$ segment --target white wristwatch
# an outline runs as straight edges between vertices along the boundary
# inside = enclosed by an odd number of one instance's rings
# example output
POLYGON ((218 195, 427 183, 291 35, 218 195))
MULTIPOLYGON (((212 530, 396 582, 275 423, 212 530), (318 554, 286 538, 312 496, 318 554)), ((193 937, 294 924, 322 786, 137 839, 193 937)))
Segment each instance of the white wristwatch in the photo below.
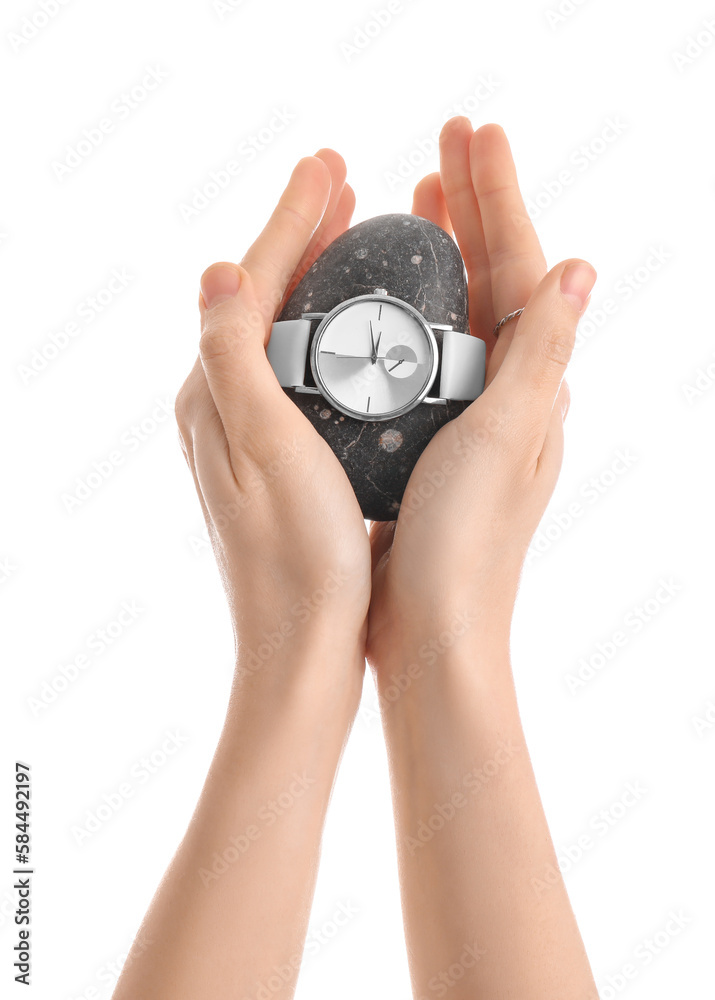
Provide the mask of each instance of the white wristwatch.
POLYGON ((266 350, 268 358, 281 386, 303 392, 322 395, 328 403, 344 414, 364 421, 382 421, 401 416, 421 403, 444 404, 451 400, 474 400, 483 392, 485 377, 485 342, 444 324, 430 324, 416 308, 378 288, 374 293, 346 299, 327 313, 307 312, 299 319, 274 322, 266 350))

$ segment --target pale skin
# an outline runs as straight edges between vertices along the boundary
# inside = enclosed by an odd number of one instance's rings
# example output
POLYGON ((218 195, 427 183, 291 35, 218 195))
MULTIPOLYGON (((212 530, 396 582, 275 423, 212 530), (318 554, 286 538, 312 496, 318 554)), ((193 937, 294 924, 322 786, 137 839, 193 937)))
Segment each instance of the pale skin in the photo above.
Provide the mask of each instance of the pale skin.
POLYGON ((487 386, 483 395, 436 435, 414 468, 397 522, 372 524, 368 533, 348 480, 331 450, 280 388, 264 354, 271 323, 297 281, 326 245, 350 225, 355 201, 341 156, 326 148, 298 163, 270 221, 239 264, 214 264, 200 279, 200 356, 176 400, 180 436, 213 543, 234 623, 237 666, 223 731, 191 823, 155 895, 114 993, 114 1000, 222 1000, 253 997, 269 980, 271 996, 281 1000, 293 996, 318 867, 321 833, 340 758, 358 708, 366 658, 376 678, 390 763, 405 928, 414 996, 476 1000, 597 1000, 596 987, 562 880, 521 728, 508 650, 511 619, 523 561, 560 471, 568 396, 564 373, 596 273, 576 257, 548 269, 525 209, 506 136, 496 124, 474 129, 465 117, 446 123, 440 138, 440 169, 416 187, 412 209, 454 234, 468 269, 472 334, 487 341, 487 386), (524 314, 493 336, 495 320, 524 304, 524 314))

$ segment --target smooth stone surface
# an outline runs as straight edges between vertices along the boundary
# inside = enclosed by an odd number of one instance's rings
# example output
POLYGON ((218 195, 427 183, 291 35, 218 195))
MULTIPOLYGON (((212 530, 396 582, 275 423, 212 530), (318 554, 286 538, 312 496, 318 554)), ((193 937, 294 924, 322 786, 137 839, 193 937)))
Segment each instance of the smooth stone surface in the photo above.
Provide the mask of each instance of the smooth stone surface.
MULTIPOLYGON (((328 246, 300 281, 277 320, 298 319, 305 312, 327 312, 346 299, 383 290, 415 307, 428 322, 449 325, 461 332, 469 331, 467 284, 461 253, 450 235, 430 221, 411 214, 387 214, 356 224, 328 246)), ((340 413, 321 396, 284 390, 331 446, 350 479, 365 518, 372 520, 396 519, 407 481, 422 451, 439 428, 470 405, 464 400, 443 405, 422 403, 405 415, 385 421, 364 422, 340 413)), ((439 344, 441 331, 434 331, 439 344)))

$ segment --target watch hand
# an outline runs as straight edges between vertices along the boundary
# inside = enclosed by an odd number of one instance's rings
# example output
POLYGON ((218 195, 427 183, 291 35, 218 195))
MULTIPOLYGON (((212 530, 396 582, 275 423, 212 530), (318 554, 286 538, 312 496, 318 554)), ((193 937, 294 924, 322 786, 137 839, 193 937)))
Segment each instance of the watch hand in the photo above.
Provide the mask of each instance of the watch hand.
MULTIPOLYGON (((364 356, 348 354, 340 354, 328 351, 321 351, 320 354, 329 354, 338 358, 348 358, 357 359, 372 360, 372 355, 364 356)), ((381 360, 383 361, 390 360, 389 358, 375 355, 375 360, 381 360)))
POLYGON ((394 365, 390 368, 389 367, 388 372, 392 371, 397 367, 404 362, 405 358, 402 358, 394 365))
POLYGON ((377 354, 377 350, 374 338, 372 326, 372 321, 369 321, 370 332, 371 342, 371 360, 374 365, 376 360, 377 354))
POLYGON ((380 331, 374 348, 376 357, 377 357, 377 352, 379 351, 379 347, 380 341, 382 335, 382 331, 380 331))

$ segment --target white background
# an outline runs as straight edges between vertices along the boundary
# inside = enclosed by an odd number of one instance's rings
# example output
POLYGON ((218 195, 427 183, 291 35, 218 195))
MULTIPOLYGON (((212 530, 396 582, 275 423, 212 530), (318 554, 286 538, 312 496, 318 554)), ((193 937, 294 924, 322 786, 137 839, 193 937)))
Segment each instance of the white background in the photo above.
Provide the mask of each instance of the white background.
MULTIPOLYGON (((228 612, 171 416, 171 402, 196 356, 198 276, 213 260, 238 260, 263 225, 298 158, 330 145, 344 155, 357 196, 356 222, 382 212, 410 211, 413 182, 439 164, 435 153, 397 185, 388 178, 457 111, 505 126, 549 263, 577 255, 592 261, 600 274, 569 374, 572 397, 563 474, 542 526, 546 540, 525 569, 514 625, 514 666, 528 742, 574 905, 603 997, 712 999, 713 874, 715 726, 699 723, 715 699, 713 668, 713 421, 715 361, 712 318, 714 6, 689 0, 665 8, 642 0, 585 0, 573 6, 522 2, 467 5, 460 0, 406 0, 365 48, 352 55, 343 49, 387 2, 241 3, 224 16, 208 1, 70 0, 24 45, 11 39, 41 7, 12 1, 2 7, 2 198, 1 203, 3 468, 0 607, 4 643, 0 865, 0 983, 3 996, 30 994, 11 980, 12 759, 31 761, 34 781, 34 998, 107 1000, 120 962, 192 812, 217 738, 233 668, 228 612), (188 222, 179 209, 270 120, 276 108, 294 117, 232 182, 188 222), (81 846, 72 831, 127 779, 134 795, 81 846), (106 116, 114 125, 102 143, 61 179, 53 166, 106 116), (86 500, 68 512, 65 497, 116 449, 123 462, 86 500), (566 682, 620 628, 629 640, 573 694, 566 682), (33 711, 33 698, 83 651, 90 664, 51 704, 33 711), (143 611, 108 648, 92 653, 91 638, 133 600, 143 611), (130 774, 173 731, 186 741, 146 783, 130 774), (87 321, 87 300, 106 287, 114 268, 132 277, 101 313, 87 321), (113 102, 140 83, 149 67, 166 76, 128 115, 113 102), (646 962, 642 943, 667 925, 670 911, 682 911, 688 923, 646 962), (47 347, 72 320, 79 330, 61 351, 47 347), (608 984, 628 962, 638 973, 622 990, 608 984), (636 805, 619 804, 629 782, 644 788, 636 805), (661 577, 679 589, 667 603, 656 600, 661 577), (639 632, 627 624, 638 607, 650 609, 639 632), (34 351, 56 355, 28 376, 34 351), (609 118, 621 124, 613 142, 600 138, 609 118), (697 33, 708 46, 677 60, 697 33), (145 420, 151 432, 140 443, 131 428, 145 420), (493 92, 480 102, 475 93, 491 75, 493 92), (595 818, 605 808, 610 824, 604 836, 595 818)), ((329 813, 312 923, 319 930, 343 903, 359 911, 302 970, 298 997, 409 998, 384 748, 370 678, 329 813)))

